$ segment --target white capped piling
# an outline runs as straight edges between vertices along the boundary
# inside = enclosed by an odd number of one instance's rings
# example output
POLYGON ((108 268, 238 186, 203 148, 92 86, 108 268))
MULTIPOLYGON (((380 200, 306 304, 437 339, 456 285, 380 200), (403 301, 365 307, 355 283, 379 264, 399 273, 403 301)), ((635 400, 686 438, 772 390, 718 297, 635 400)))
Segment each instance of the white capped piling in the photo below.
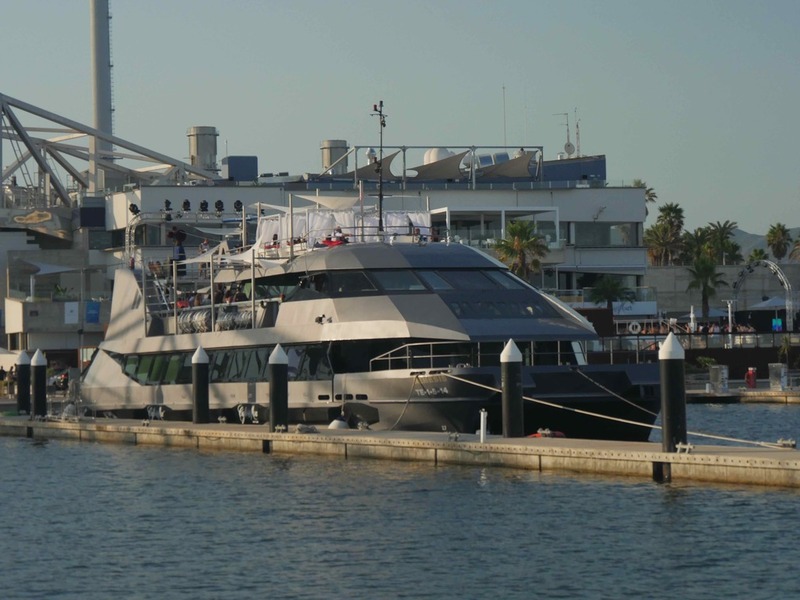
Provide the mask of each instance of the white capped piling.
POLYGON ((279 343, 270 355, 268 363, 269 384, 270 428, 272 432, 288 429, 288 357, 279 343))
POLYGON ((45 417, 47 413, 47 393, 46 389, 47 381, 47 361, 41 350, 37 349, 31 361, 31 373, 32 387, 33 405, 32 418, 37 417, 45 417))
POLYGON ((502 413, 503 437, 524 437, 523 399, 522 394, 522 355, 513 340, 509 339, 500 356, 501 366, 502 392, 502 413))
POLYGON ((199 345, 192 357, 193 410, 193 423, 200 424, 210 422, 209 413, 209 358, 203 347, 199 345))
POLYGON ((31 360, 26 351, 21 351, 16 362, 17 383, 16 388, 16 392, 17 410, 18 414, 31 414, 31 360))
POLYGON ((487 418, 488 414, 486 409, 480 409, 480 443, 485 443, 487 426, 487 418))
POLYGON ((678 444, 687 444, 685 384, 685 351, 676 337, 671 332, 662 344, 659 352, 662 420, 662 451, 667 452, 675 452, 678 444))

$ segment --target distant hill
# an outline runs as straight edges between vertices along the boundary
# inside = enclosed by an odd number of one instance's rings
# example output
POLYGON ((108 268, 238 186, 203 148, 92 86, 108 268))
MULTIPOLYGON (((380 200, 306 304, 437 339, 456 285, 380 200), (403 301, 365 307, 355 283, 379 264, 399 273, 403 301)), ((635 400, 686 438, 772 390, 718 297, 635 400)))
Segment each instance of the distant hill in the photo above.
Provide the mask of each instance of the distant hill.
MULTIPOLYGON (((775 259, 768 247, 766 241, 766 234, 752 234, 737 228, 733 233, 733 240, 740 245, 743 258, 746 259, 753 249, 759 248, 763 249, 771 260, 775 259)), ((800 238, 800 227, 789 229, 793 241, 800 238)), ((783 260, 787 260, 785 256, 783 260)))

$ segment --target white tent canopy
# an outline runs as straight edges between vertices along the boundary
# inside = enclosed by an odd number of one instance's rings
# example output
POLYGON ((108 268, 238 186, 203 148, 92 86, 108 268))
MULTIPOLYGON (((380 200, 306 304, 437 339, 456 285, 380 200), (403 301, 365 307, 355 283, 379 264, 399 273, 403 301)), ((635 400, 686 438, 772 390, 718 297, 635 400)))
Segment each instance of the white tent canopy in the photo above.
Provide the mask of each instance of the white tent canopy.
MULTIPOLYGON (((714 319, 726 317, 727 319, 728 313, 726 309, 710 308, 707 317, 702 314, 702 310, 696 310, 694 314, 695 318, 700 319, 706 318, 710 318, 714 319)), ((691 318, 693 314, 689 313, 680 317, 681 320, 687 320, 691 318)))
POLYGON ((40 269, 36 273, 36 275, 44 275, 69 272, 80 271, 83 267, 72 267, 41 262, 26 260, 21 261, 40 269))
POLYGON ((359 201, 358 196, 346 196, 320 195, 298 194, 293 197, 317 203, 329 209, 336 210, 348 209, 354 207, 359 201))
MULTIPOLYGON (((297 209, 291 216, 286 214, 269 216, 260 219, 256 235, 256 245, 262 248, 283 244, 291 238, 304 238, 310 247, 332 235, 336 228, 340 227, 343 233, 352 240, 378 241, 378 215, 376 210, 372 208, 363 211, 357 208, 330 210, 311 208, 297 209), (289 228, 290 218, 293 222, 291 233, 289 228)), ((420 234, 426 236, 430 234, 431 221, 430 214, 424 211, 383 211, 384 228, 387 233, 407 234, 418 228, 420 234)), ((318 198, 313 195, 308 198, 318 198)))
POLYGON ((782 309, 786 308, 786 297, 772 297, 747 307, 747 310, 771 310, 782 309))

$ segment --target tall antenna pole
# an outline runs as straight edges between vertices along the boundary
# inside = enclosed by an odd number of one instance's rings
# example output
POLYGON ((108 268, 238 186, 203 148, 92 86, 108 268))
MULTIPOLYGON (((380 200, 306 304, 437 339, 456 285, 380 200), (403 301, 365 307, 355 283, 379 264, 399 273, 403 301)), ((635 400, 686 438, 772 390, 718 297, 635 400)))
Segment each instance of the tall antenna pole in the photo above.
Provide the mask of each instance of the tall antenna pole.
POLYGON ((580 123, 580 119, 578 119, 577 112, 577 107, 574 108, 574 114, 576 139, 577 157, 581 157, 580 131, 579 127, 580 123))
POLYGON ((378 188, 378 208, 379 216, 378 231, 381 235, 384 232, 382 212, 383 208, 383 179, 382 175, 383 167, 382 163, 383 159, 383 130, 386 126, 386 116, 383 112, 383 102, 381 99, 378 103, 373 105, 373 111, 372 116, 379 116, 379 157, 377 165, 377 172, 379 177, 378 188))
POLYGON ((574 153, 575 149, 573 145, 570 140, 569 119, 569 113, 555 113, 554 116, 565 116, 566 134, 566 142, 564 148, 565 153, 570 156, 574 153))

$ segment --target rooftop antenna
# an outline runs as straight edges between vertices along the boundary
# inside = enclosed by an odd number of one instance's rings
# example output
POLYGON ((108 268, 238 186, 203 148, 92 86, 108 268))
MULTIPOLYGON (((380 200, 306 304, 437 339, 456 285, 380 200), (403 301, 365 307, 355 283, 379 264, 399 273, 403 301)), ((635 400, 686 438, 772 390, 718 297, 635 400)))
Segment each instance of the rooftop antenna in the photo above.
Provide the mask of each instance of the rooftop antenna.
POLYGON ((379 218, 378 225, 378 230, 379 234, 383 234, 383 219, 382 215, 383 201, 383 179, 382 175, 383 145, 383 130, 386 126, 386 116, 383 112, 383 107, 384 103, 381 99, 378 103, 373 105, 373 111, 370 115, 379 117, 379 158, 377 164, 377 172, 379 177, 378 190, 378 213, 379 218))
POLYGON ((566 156, 571 156, 575 151, 575 146, 571 143, 570 138, 569 121, 569 117, 568 113, 557 113, 553 116, 565 116, 566 132, 566 142, 564 146, 564 152, 568 155, 566 156))
MULTIPOLYGON (((577 107, 575 107, 574 112, 575 121, 576 139, 577 153, 577 157, 581 157, 580 133, 579 124, 580 124, 580 120, 577 115, 577 107)), ((569 136, 568 139, 569 142, 569 136)))

